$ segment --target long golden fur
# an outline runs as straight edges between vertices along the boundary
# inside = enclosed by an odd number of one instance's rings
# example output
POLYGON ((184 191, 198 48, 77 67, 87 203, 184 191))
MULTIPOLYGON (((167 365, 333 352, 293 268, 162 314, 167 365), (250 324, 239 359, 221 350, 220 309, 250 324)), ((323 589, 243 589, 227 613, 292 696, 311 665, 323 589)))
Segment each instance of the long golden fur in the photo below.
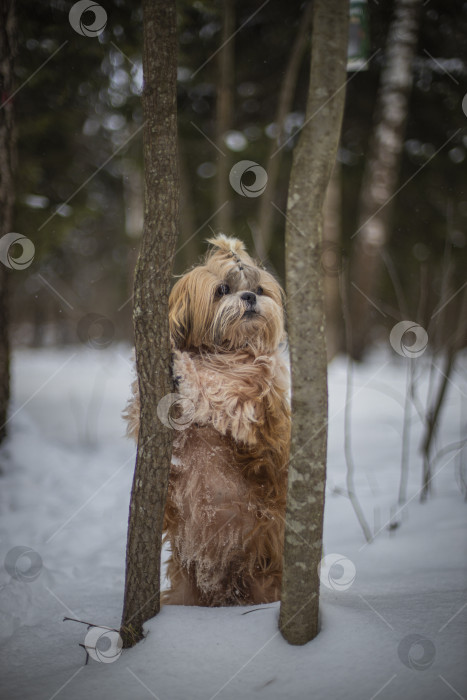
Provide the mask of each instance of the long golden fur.
MULTIPOLYGON (((177 393, 184 398, 178 402, 172 460, 164 523, 165 537, 172 549, 167 569, 170 588, 161 596, 164 603, 210 606, 265 603, 278 600, 280 596, 290 418, 288 403, 288 372, 278 346, 284 335, 282 290, 271 274, 254 263, 239 240, 221 235, 209 241, 212 245, 203 264, 195 267, 180 278, 174 286, 169 299, 169 319, 174 352, 173 370, 177 393)), ((134 394, 126 413, 129 434, 137 439, 139 414, 138 387, 135 381, 134 394)))

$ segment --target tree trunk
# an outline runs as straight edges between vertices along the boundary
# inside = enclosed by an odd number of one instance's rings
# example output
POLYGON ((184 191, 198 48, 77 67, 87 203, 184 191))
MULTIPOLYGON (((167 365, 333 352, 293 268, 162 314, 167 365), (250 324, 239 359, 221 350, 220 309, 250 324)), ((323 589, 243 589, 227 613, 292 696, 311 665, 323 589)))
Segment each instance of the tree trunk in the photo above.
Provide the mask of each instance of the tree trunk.
POLYGON ((354 237, 352 272, 351 277, 354 283, 351 287, 351 312, 353 331, 352 355, 356 359, 361 359, 368 341, 370 321, 370 308, 368 300, 374 298, 382 268, 381 252, 390 235, 389 226, 391 210, 390 201, 395 195, 408 112, 408 103, 413 81, 412 65, 417 43, 420 11, 422 0, 396 0, 394 17, 389 28, 386 47, 385 66, 382 72, 380 88, 375 109, 376 119, 373 138, 363 177, 360 197, 358 227, 354 237))
POLYGON ((324 274, 324 292, 326 327, 326 337, 327 357, 329 363, 345 346, 343 328, 343 317, 339 286, 339 277, 342 265, 341 222, 341 168, 339 163, 336 159, 327 190, 323 212, 323 244, 322 267, 324 274))
POLYGON ((312 1, 310 0, 304 10, 295 40, 293 44, 279 94, 275 123, 278 129, 278 138, 272 141, 267 165, 268 185, 267 193, 262 197, 260 203, 257 252, 261 259, 266 259, 271 245, 274 211, 271 201, 274 197, 280 172, 281 159, 283 151, 281 147, 284 142, 284 125, 287 114, 291 111, 299 72, 307 43, 312 13, 312 1))
MULTIPOLYGON (((14 198, 14 175, 16 155, 16 141, 15 134, 13 100, 9 98, 13 91, 14 76, 13 69, 14 58, 16 53, 16 28, 15 5, 14 0, 0 0, 0 162, 0 238, 12 231, 14 198)), ((6 426, 10 394, 9 351, 8 277, 9 273, 7 267, 0 263, 0 443, 6 435, 6 426)))
POLYGON ((224 138, 227 131, 232 128, 233 106, 234 60, 234 40, 231 38, 235 30, 235 11, 234 0, 224 0, 221 6, 223 13, 223 24, 221 40, 221 48, 218 55, 217 106, 216 123, 216 144, 218 148, 216 187, 216 210, 221 208, 216 218, 216 225, 219 231, 228 235, 232 234, 231 210, 230 203, 222 207, 225 202, 230 199, 229 169, 230 161, 229 155, 230 151, 225 147, 224 138))
MULTIPOLYGON (((453 383, 451 379, 458 353, 465 347, 465 336, 467 328, 467 289, 464 290, 459 310, 458 321, 454 332, 450 337, 445 332, 440 335, 445 346, 445 354, 444 365, 436 392, 430 401, 431 392, 429 392, 429 403, 427 407, 425 418, 425 430, 422 440, 421 449, 423 457, 423 469, 422 488, 419 501, 424 502, 427 498, 431 490, 433 474, 432 475, 431 452, 434 440, 439 429, 440 417, 447 395, 448 383, 453 383)), ((452 296, 450 287, 448 283, 441 299, 452 296)), ((432 368, 435 364, 435 355, 432 359, 432 368)))
POLYGON ((142 624, 160 610, 161 537, 172 445, 172 433, 157 419, 157 406, 162 397, 171 392, 170 359, 171 352, 168 319, 168 298, 170 289, 172 261, 175 252, 179 203, 176 94, 177 52, 176 7, 175 0, 143 0, 143 62, 144 84, 142 100, 144 116, 145 210, 143 237, 136 270, 133 319, 135 332, 136 360, 141 407, 137 457, 131 497, 127 549, 125 597, 121 631, 124 646, 131 646, 142 638, 142 624))
POLYGON ((288 195, 286 236, 286 264, 287 302, 292 383, 292 427, 284 553, 284 571, 280 617, 280 628, 283 635, 291 644, 304 644, 318 634, 319 580, 318 570, 322 554, 322 537, 326 468, 327 428, 327 373, 322 268, 322 209, 338 146, 345 96, 349 6, 347 0, 314 0, 311 68, 306 120, 294 156, 288 195))
POLYGON ((178 251, 178 268, 182 270, 188 269, 197 259, 200 252, 198 246, 195 234, 197 228, 196 224, 195 209, 192 190, 192 182, 187 166, 187 154, 182 151, 183 146, 180 142, 179 155, 180 199, 180 231, 178 251))

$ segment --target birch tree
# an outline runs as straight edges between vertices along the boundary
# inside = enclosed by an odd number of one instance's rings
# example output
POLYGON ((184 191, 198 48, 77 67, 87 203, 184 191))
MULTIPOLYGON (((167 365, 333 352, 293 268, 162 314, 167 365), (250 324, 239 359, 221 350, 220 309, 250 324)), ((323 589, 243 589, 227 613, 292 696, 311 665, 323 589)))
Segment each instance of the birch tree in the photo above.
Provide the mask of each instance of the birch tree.
POLYGON ((143 0, 143 65, 144 83, 142 100, 144 119, 145 214, 141 248, 136 269, 133 316, 135 335, 136 360, 140 398, 140 425, 136 464, 131 497, 127 549, 125 597, 121 633, 124 646, 131 646, 142 638, 142 624, 160 611, 161 538, 173 434, 157 419, 157 406, 161 398, 172 391, 170 372, 170 344, 168 318, 168 297, 170 292, 172 261, 175 251, 179 202, 176 93, 177 57, 176 0, 143 0))
POLYGON ((318 569, 322 554, 322 536, 326 467, 327 431, 327 372, 323 288, 321 263, 322 247, 322 209, 337 150, 344 106, 348 33, 348 0, 314 0, 310 82, 305 122, 294 155, 288 195, 286 234, 286 279, 292 385, 292 430, 285 535, 283 584, 279 624, 282 634, 292 644, 304 644, 318 634, 319 579, 318 569))
POLYGON ((370 300, 374 297, 382 267, 381 253, 390 236, 391 203, 396 191, 408 111, 408 106, 413 80, 412 65, 417 45, 420 11, 423 0, 396 0, 393 19, 388 32, 385 54, 385 63, 381 76, 380 88, 375 109, 376 118, 373 136, 364 172, 360 196, 358 229, 355 234, 352 255, 350 296, 352 325, 352 356, 360 360, 368 340, 370 300))

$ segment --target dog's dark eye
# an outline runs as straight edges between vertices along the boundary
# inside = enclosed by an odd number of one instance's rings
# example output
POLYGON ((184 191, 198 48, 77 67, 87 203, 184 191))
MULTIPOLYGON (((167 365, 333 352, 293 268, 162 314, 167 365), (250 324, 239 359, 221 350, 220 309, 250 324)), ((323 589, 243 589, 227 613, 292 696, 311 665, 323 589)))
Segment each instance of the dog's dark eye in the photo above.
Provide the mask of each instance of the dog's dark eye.
POLYGON ((230 289, 228 285, 224 284, 222 284, 217 288, 216 293, 216 295, 219 296, 223 296, 230 293, 230 289))
POLYGON ((257 296, 258 295, 262 295, 264 292, 263 288, 260 286, 259 286, 256 291, 257 296))

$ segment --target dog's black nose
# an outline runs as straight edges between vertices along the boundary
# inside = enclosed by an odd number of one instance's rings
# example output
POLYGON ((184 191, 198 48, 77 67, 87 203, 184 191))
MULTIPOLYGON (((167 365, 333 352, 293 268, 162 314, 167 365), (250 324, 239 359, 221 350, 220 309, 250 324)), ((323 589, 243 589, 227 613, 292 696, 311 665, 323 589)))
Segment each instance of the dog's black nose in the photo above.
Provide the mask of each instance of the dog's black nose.
POLYGON ((256 294, 252 292, 246 292, 242 293, 240 298, 244 301, 246 301, 250 306, 254 306, 256 302, 256 294))

